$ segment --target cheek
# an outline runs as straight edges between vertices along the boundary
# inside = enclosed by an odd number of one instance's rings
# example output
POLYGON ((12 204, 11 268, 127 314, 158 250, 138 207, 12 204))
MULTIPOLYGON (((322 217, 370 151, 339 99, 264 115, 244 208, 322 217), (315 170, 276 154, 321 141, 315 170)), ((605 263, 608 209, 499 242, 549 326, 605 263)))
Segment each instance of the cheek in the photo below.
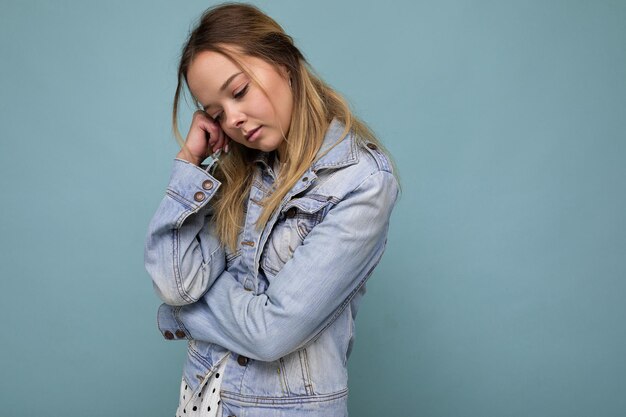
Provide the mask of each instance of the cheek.
POLYGON ((242 139, 238 138, 238 134, 242 134, 236 129, 230 128, 225 124, 220 122, 220 126, 225 135, 231 140, 243 144, 242 139))
POLYGON ((273 117, 282 124, 291 120, 291 115, 293 104, 290 91, 284 91, 283 86, 278 86, 276 90, 277 94, 274 94, 271 98, 271 102, 266 97, 265 102, 265 106, 267 114, 273 117))
POLYGON ((290 119, 291 114, 293 106, 293 94, 291 89, 286 81, 280 80, 277 84, 276 89, 277 93, 275 100, 275 105, 277 110, 279 114, 282 119, 290 119))
POLYGON ((270 99, 264 95, 262 91, 258 91, 253 98, 252 102, 251 111, 256 112, 265 116, 269 116, 274 114, 274 110, 270 99))
POLYGON ((281 102, 276 104, 279 106, 280 112, 279 112, 282 123, 287 124, 287 129, 290 122, 293 109, 293 97, 289 89, 281 98, 281 102))
POLYGON ((233 132, 224 130, 225 134, 233 141, 243 145, 246 145, 247 142, 242 138, 238 137, 236 132, 233 132))

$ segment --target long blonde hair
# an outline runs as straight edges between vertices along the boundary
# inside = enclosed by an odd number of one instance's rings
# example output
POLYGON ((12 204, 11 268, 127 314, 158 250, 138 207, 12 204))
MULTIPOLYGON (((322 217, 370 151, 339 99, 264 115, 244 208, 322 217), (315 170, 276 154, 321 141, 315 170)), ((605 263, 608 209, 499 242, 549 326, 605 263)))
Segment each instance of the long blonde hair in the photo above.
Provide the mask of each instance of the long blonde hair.
MULTIPOLYGON (((174 135, 181 146, 185 143, 178 129, 178 115, 179 99, 184 85, 188 88, 186 75, 191 63, 198 52, 211 51, 221 53, 232 61, 268 95, 253 75, 232 51, 234 47, 243 54, 259 58, 277 67, 284 66, 290 74, 294 101, 289 130, 285 139, 284 163, 275 182, 273 192, 261 202, 263 209, 256 225, 259 229, 263 228, 287 193, 316 159, 330 121, 335 117, 346 126, 338 144, 351 130, 357 138, 375 143, 389 155, 368 126, 354 115, 345 99, 322 80, 310 66, 302 54, 279 24, 252 5, 236 3, 224 3, 205 10, 183 46, 178 71, 178 82, 173 103, 172 126, 174 135)), ((244 208, 252 183, 254 168, 252 161, 259 151, 248 148, 231 140, 228 153, 222 155, 213 175, 223 184, 211 201, 218 238, 232 251, 236 250, 239 232, 243 226, 244 208)), ((202 108, 194 96, 193 101, 197 108, 202 108)))

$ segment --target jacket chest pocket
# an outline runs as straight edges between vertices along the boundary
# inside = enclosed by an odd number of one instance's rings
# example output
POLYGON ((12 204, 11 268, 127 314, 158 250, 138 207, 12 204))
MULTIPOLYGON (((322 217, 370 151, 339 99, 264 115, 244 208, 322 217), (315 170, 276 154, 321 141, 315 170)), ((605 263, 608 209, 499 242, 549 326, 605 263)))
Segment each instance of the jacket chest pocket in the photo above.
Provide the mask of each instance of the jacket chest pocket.
POLYGON ((290 200, 282 209, 276 221, 265 245, 261 258, 261 265, 266 274, 273 276, 277 274, 287 261, 291 259, 296 249, 300 246, 314 226, 321 222, 331 207, 333 198, 329 196, 319 195, 309 195, 290 200))

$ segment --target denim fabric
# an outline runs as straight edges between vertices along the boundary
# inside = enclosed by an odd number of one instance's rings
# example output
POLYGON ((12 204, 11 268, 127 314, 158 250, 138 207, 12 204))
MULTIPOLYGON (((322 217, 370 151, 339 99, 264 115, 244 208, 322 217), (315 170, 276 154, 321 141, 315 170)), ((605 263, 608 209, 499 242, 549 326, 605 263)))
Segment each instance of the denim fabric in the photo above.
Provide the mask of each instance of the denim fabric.
POLYGON ((187 340, 188 350, 182 376, 193 391, 225 359, 227 364, 221 388, 224 415, 247 416, 347 416, 348 375, 347 362, 354 338, 354 322, 359 304, 366 290, 365 283, 380 260, 385 248, 390 216, 397 199, 398 187, 389 159, 375 144, 365 142, 351 133, 338 143, 345 126, 334 118, 327 130, 320 154, 335 146, 313 163, 286 196, 263 230, 256 230, 255 223, 261 212, 259 201, 269 193, 275 178, 267 153, 260 153, 255 163, 255 177, 246 205, 245 222, 236 252, 225 249, 215 236, 208 202, 221 184, 209 174, 209 166, 199 167, 179 159, 175 160, 166 194, 150 223, 145 246, 145 264, 157 293, 163 302, 158 311, 158 327, 167 340, 187 340))

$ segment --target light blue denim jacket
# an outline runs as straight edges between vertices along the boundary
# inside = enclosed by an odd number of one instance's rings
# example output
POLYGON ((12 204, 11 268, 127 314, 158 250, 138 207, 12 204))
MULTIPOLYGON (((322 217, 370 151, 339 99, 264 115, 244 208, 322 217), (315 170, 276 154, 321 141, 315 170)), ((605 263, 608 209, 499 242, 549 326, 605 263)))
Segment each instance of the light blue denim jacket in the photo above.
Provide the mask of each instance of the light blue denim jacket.
MULTIPOLYGON (((220 393, 225 416, 347 416, 348 375, 347 364, 354 337, 354 321, 367 279, 381 259, 386 243, 390 216, 398 195, 398 185, 388 158, 375 144, 363 141, 351 133, 315 162, 288 193, 263 230, 257 230, 254 224, 263 208, 257 203, 266 196, 275 178, 266 153, 260 153, 255 163, 255 177, 246 206, 245 223, 239 238, 240 245, 234 253, 224 248, 216 237, 209 202, 221 183, 208 173, 210 166, 197 166, 176 158, 165 196, 150 223, 145 246, 145 265, 158 295, 164 302, 158 310, 158 327, 167 340, 188 340, 188 352, 182 376, 192 391, 200 390, 200 382, 224 360, 228 361, 220 393)), ((339 140, 345 126, 335 118, 328 127, 320 154, 339 140)))

